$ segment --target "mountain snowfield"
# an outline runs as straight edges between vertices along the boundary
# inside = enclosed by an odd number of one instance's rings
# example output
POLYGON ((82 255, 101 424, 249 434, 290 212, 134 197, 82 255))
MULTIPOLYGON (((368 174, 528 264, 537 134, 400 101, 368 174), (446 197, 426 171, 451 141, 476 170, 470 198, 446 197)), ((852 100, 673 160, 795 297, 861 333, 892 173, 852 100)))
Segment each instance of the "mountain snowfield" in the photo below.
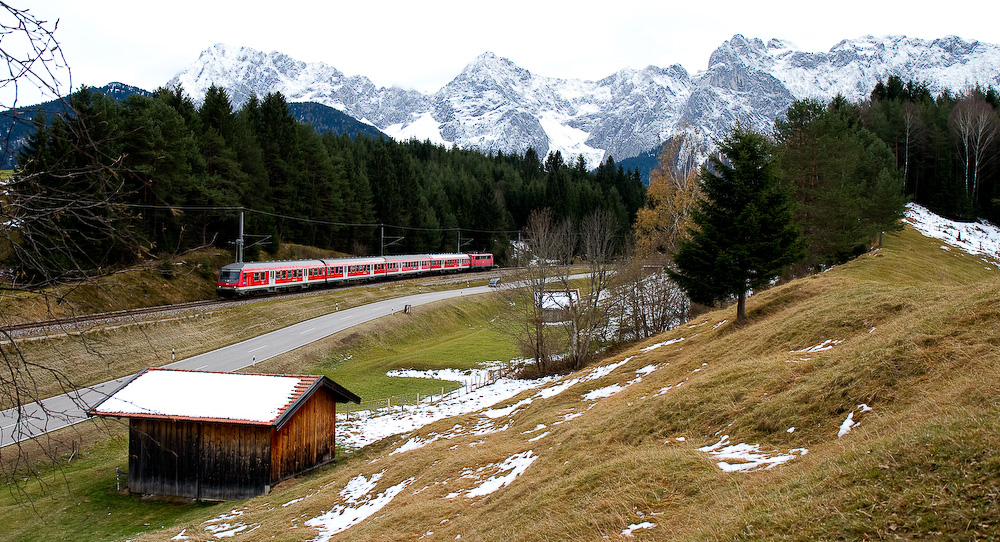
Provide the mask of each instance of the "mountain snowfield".
POLYGON ((853 101, 867 98, 877 81, 893 76, 927 83, 934 94, 948 88, 956 93, 976 84, 1000 87, 1000 45, 954 37, 926 40, 896 36, 867 36, 839 42, 826 52, 803 52, 787 41, 751 39, 738 35, 720 45, 710 56, 706 70, 691 74, 678 64, 668 67, 625 68, 598 81, 551 78, 531 72, 489 52, 480 55, 449 83, 431 95, 396 87, 377 87, 364 75, 347 75, 322 62, 304 63, 284 54, 218 44, 203 51, 197 60, 167 83, 168 88, 179 84, 198 103, 212 83, 226 89, 237 107, 250 96, 280 91, 289 102, 315 102, 341 110, 399 140, 416 139, 488 152, 522 153, 531 146, 542 156, 558 150, 568 162, 581 155, 592 168, 610 155, 619 161, 651 149, 678 133, 687 132, 703 148, 740 118, 767 130, 794 99, 811 98, 826 100, 840 94, 853 101))
MULTIPOLYGON (((668 347, 683 349, 686 340, 708 330, 707 320, 683 326, 684 336, 644 347, 636 354, 567 375, 530 380, 503 379, 472 390, 471 383, 484 381, 489 367, 474 370, 392 371, 388 376, 432 378, 462 382, 468 390, 387 413, 361 412, 338 420, 338 440, 355 449, 388 437, 397 437, 386 454, 367 463, 371 466, 398 454, 412 452, 437 441, 472 435, 479 439, 469 446, 483 445, 485 436, 510 430, 513 417, 534 402, 575 394, 579 402, 564 409, 555 421, 521 432, 526 449, 498 462, 464 469, 462 477, 472 480, 471 489, 449 493, 444 498, 477 501, 514 483, 540 456, 552 451, 548 430, 583 416, 605 399, 617 395, 670 363, 650 363, 643 358, 651 351, 668 347), (471 423, 456 424, 444 433, 433 432, 421 437, 415 431, 438 420, 477 412, 471 423), (494 408, 498 404, 520 396, 524 397, 509 406, 494 408), (601 379, 623 381, 600 386, 601 379)), ((416 481, 413 476, 387 487, 379 482, 386 470, 383 462, 381 472, 356 474, 331 501, 329 492, 320 497, 320 488, 286 502, 271 502, 264 506, 285 508, 315 499, 324 499, 323 513, 312 517, 302 514, 288 528, 296 530, 298 522, 319 532, 313 540, 324 541, 371 518, 416 481)), ((941 250, 958 250, 980 256, 989 270, 1000 270, 1000 228, 986 222, 961 223, 943 219, 924 208, 910 204, 904 222, 924 235, 942 241, 941 250)), ((808 449, 762 450, 759 444, 730 442, 730 436, 719 430, 716 443, 698 448, 723 472, 732 473, 773 469, 810 453, 808 449)), ((230 510, 202 523, 203 529, 215 539, 253 532, 262 525, 240 520, 249 506, 230 510)), ((837 439, 846 438, 874 408, 860 403, 847 413, 837 431, 837 439)), ((837 348, 842 341, 831 339, 789 353, 812 354, 837 348)), ((630 539, 635 531, 656 528, 654 520, 630 524, 619 534, 630 539)), ((667 393, 684 393, 687 377, 656 392, 653 397, 667 393)), ((203 539, 185 529, 173 536, 172 540, 203 539)), ((678 435, 669 440, 683 443, 687 438, 678 435)), ((705 363, 688 374, 700 372, 710 363, 705 363)), ((795 432, 796 426, 786 428, 787 433, 795 432)))

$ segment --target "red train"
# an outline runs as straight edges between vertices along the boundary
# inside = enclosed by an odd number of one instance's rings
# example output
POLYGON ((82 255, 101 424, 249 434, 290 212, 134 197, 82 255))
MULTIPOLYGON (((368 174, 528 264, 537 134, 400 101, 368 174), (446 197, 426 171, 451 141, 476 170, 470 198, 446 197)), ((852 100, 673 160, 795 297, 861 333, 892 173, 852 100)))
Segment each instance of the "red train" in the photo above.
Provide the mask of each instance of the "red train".
POLYGON ((417 275, 487 270, 494 266, 494 255, 489 253, 478 253, 456 254, 428 254, 264 262, 249 262, 228 264, 221 268, 217 284, 218 295, 229 297, 332 285, 358 281, 417 275))

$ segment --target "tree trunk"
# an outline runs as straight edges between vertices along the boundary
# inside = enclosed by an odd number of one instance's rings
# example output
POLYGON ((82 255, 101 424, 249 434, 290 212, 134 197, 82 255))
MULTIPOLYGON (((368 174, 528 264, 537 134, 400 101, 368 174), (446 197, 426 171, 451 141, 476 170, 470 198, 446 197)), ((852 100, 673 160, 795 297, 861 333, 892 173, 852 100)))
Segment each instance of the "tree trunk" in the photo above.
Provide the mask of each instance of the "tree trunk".
POLYGON ((746 308, 746 292, 742 290, 738 297, 737 310, 737 324, 741 325, 747 323, 746 308))

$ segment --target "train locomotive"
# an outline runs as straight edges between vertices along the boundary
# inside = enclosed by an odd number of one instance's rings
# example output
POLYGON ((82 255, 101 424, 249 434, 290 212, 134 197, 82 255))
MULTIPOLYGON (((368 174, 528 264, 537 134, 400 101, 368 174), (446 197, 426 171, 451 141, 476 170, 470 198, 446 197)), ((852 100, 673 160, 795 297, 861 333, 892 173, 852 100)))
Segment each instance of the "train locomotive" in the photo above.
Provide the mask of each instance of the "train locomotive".
POLYGON ((494 267, 494 255, 489 253, 447 253, 439 254, 404 255, 263 262, 248 262, 227 264, 221 268, 217 284, 217 293, 223 297, 234 297, 336 285, 359 281, 378 280, 399 277, 489 270, 494 267))

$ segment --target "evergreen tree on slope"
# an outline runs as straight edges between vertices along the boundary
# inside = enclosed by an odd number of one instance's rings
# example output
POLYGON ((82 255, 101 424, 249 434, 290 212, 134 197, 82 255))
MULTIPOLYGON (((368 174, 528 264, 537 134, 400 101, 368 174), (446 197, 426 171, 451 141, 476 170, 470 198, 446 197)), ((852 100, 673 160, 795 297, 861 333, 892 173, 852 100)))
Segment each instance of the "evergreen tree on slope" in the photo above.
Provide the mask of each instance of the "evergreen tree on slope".
POLYGON ((720 155, 713 156, 701 172, 704 196, 692 213, 695 226, 690 231, 689 239, 682 241, 674 258, 676 268, 669 271, 671 277, 693 301, 708 305, 737 298, 737 323, 746 323, 745 303, 747 292, 759 289, 778 277, 784 267, 797 261, 804 253, 799 233, 792 220, 791 198, 779 184, 772 143, 763 135, 737 123, 730 133, 717 143, 720 155))

